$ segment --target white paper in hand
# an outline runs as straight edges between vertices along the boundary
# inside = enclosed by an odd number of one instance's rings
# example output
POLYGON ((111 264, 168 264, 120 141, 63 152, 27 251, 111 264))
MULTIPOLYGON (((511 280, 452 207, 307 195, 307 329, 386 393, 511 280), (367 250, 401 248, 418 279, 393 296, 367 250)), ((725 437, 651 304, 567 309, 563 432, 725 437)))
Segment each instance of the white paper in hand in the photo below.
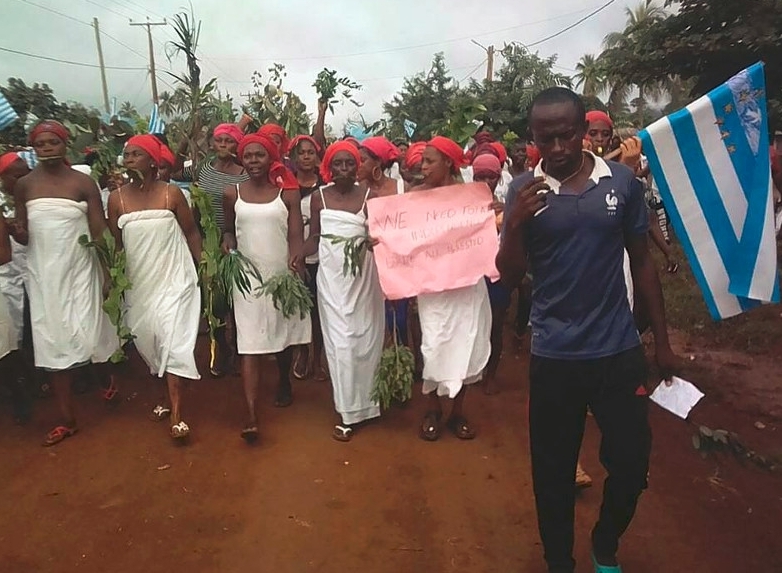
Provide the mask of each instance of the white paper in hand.
POLYGON ((686 419, 690 411, 700 400, 704 395, 699 389, 690 382, 674 376, 671 385, 667 386, 664 381, 660 383, 651 395, 650 399, 665 409, 684 419, 686 419))

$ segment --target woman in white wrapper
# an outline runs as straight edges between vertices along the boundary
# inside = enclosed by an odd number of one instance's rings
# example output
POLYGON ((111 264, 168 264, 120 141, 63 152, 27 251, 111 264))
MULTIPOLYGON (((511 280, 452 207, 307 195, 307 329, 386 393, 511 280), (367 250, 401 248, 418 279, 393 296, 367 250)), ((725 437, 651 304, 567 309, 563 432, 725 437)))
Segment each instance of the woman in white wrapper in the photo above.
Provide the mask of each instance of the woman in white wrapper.
POLYGON ((201 257, 201 239, 191 211, 183 194, 177 186, 157 180, 157 166, 160 162, 160 142, 152 135, 140 135, 129 139, 124 151, 124 165, 131 175, 131 182, 111 194, 108 205, 109 225, 119 244, 123 245, 127 258, 127 274, 132 286, 126 295, 127 313, 125 322, 135 337, 134 344, 153 375, 166 378, 169 393, 163 404, 155 407, 152 414, 154 419, 162 420, 170 416, 172 439, 183 440, 190 434, 190 428, 181 416, 182 379, 200 379, 194 357, 201 308, 195 261, 201 257))
POLYGON ((303 251, 305 256, 318 250, 320 261, 317 279, 318 289, 318 301, 324 338, 324 345, 333 387, 335 407, 343 422, 335 426, 332 435, 337 441, 350 441, 355 425, 380 415, 379 406, 370 399, 375 373, 382 354, 384 335, 384 301, 372 252, 366 252, 359 274, 343 273, 344 254, 343 245, 334 243, 320 234, 349 238, 367 235, 365 205, 371 192, 356 185, 356 176, 360 158, 357 148, 349 142, 341 141, 329 146, 321 165, 321 174, 326 182, 334 182, 313 195, 312 204, 311 233, 303 251))
MULTIPOLYGON (((238 156, 250 178, 248 181, 227 187, 224 192, 225 231, 222 249, 227 253, 236 249, 252 262, 265 280, 279 274, 304 270, 300 255, 303 239, 303 221, 301 215, 299 185, 295 177, 280 161, 279 148, 271 139, 255 133, 244 137, 238 147, 238 156)), ((286 407, 292 403, 292 391, 290 377, 294 345, 309 344, 311 337, 311 322, 309 316, 302 317, 297 314, 287 318, 276 308, 270 296, 254 294, 246 296, 234 288, 233 301, 236 328, 238 353, 242 358, 242 376, 249 417, 240 435, 250 444, 259 437, 256 407, 262 355, 274 354, 279 368, 279 379, 275 401, 276 407, 286 407)), ((260 287, 256 279, 250 277, 252 291, 260 287)))
POLYGON ((35 363, 36 367, 48 371, 58 401, 63 422, 48 433, 42 445, 51 446, 75 434, 77 427, 70 396, 75 370, 90 363, 106 363, 119 345, 115 331, 102 307, 103 275, 96 254, 90 249, 79 244, 79 236, 86 235, 99 241, 106 227, 98 188, 90 177, 70 168, 65 161, 66 145, 69 135, 67 129, 56 121, 45 120, 34 127, 29 137, 40 162, 31 173, 18 181, 15 190, 16 219, 12 233, 17 242, 28 245, 28 270, 26 285, 29 299, 35 363))
MULTIPOLYGON (((18 350, 21 337, 21 329, 19 325, 14 319, 11 312, 11 306, 4 293, 0 289, 0 369, 3 373, 2 381, 10 391, 13 405, 15 422, 20 424, 26 422, 29 417, 29 403, 21 377, 23 370, 18 350)), ((0 214, 0 267, 8 264, 12 258, 12 250, 8 227, 5 218, 0 214)))
MULTIPOLYGON (((453 400, 453 407, 446 425, 458 439, 471 440, 477 435, 462 412, 466 386, 479 381, 490 357, 491 308, 485 281, 482 277, 475 285, 437 293, 418 295, 418 311, 422 330, 423 380, 423 393, 429 395, 430 402, 419 432, 421 439, 432 441, 439 439, 442 408, 439 397, 446 396, 453 400)), ((420 191, 456 184, 455 175, 465 162, 461 147, 451 140, 438 135, 429 142, 423 154, 422 169, 424 183, 411 191, 420 191)), ((487 191, 487 205, 492 201, 487 191)))

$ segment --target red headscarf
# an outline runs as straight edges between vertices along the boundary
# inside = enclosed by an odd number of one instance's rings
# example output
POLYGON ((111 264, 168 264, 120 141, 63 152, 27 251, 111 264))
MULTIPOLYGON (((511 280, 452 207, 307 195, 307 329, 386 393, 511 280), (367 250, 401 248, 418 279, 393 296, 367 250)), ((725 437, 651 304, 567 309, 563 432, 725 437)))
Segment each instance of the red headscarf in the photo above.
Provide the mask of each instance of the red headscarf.
POLYGON ((496 175, 500 175, 502 171, 500 160, 495 155, 489 154, 483 154, 476 156, 472 163, 473 173, 475 175, 486 172, 491 173, 496 175))
POLYGON ((380 136, 374 136, 368 138, 361 142, 361 146, 367 149, 371 154, 379 159, 382 164, 387 164, 396 161, 400 156, 400 152, 397 147, 384 137, 380 136))
POLYGON ((427 145, 432 147, 446 157, 451 160, 454 169, 458 169, 466 165, 466 160, 462 148, 454 141, 446 137, 440 136, 436 136, 430 140, 427 145))
POLYGON ((260 127, 257 134, 271 139, 272 135, 279 137, 281 141, 279 149, 279 154, 281 155, 289 149, 289 139, 284 129, 279 125, 272 123, 268 123, 260 127))
POLYGON ((237 125, 230 123, 222 123, 215 127, 213 131, 213 138, 222 135, 226 135, 234 140, 239 144, 244 136, 244 134, 242 131, 237 125))
POLYGON ((175 157, 173 153, 169 147, 163 144, 162 143, 160 151, 161 161, 168 163, 172 168, 175 164, 175 157))
POLYGON ((326 183, 330 183, 332 179, 331 172, 331 162, 336 154, 342 151, 350 153, 355 159, 357 166, 360 165, 361 161, 359 152, 355 145, 348 141, 342 140, 334 143, 328 147, 320 166, 320 171, 321 177, 326 183))
POLYGON ((495 149, 498 158, 501 164, 505 164, 508 158, 507 151, 502 143, 498 142, 493 142, 489 145, 495 149))
POLYGON ((7 169, 15 162, 21 159, 16 152, 9 152, 0 156, 0 175, 7 169))
POLYGON ((526 146, 526 150, 527 160, 529 165, 534 168, 539 163, 541 159, 541 155, 539 149, 534 145, 529 144, 526 146))
POLYGON ((308 135, 298 135, 292 139, 287 150, 287 154, 291 154, 302 141, 307 141, 311 143, 314 147, 317 155, 320 156, 322 153, 322 148, 314 138, 308 135))
POLYGON ((132 137, 127 141, 126 146, 130 146, 132 145, 140 148, 152 158, 153 162, 157 165, 159 165, 161 161, 161 143, 155 136, 148 134, 136 135, 132 137))
POLYGON ((53 134, 62 140, 62 141, 67 143, 70 135, 69 132, 65 126, 59 122, 54 120, 44 120, 37 124, 32 130, 29 135, 29 143, 32 144, 36 137, 42 133, 48 132, 53 134))
POLYGON ((239 144, 237 152, 239 160, 242 161, 244 151, 249 144, 259 144, 264 147, 269 155, 271 161, 268 172, 268 179, 272 184, 277 186, 282 189, 299 189, 299 184, 295 176, 285 166, 281 161, 280 152, 275 142, 269 138, 257 133, 244 136, 239 144))
POLYGON ((490 132, 486 131, 480 131, 473 136, 474 142, 475 140, 476 145, 480 145, 486 143, 490 143, 494 142, 494 138, 490 132))
POLYGON ((411 170, 414 166, 422 161, 422 155, 428 143, 421 141, 410 145, 405 156, 405 167, 411 170))
POLYGON ((597 122, 602 122, 607 124, 609 128, 613 130, 613 122, 607 113, 598 110, 594 110, 586 113, 586 120, 588 123, 597 122))

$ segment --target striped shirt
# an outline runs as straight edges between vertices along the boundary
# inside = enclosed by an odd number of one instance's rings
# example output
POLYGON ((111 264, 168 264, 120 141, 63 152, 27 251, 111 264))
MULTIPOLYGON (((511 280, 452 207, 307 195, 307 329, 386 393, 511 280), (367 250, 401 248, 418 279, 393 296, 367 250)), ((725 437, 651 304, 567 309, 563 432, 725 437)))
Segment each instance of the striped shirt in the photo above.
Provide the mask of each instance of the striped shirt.
MULTIPOLYGON (((205 191, 210 197, 212 206, 214 210, 216 222, 220 229, 224 230, 223 193, 226 187, 231 186, 247 181, 249 177, 247 173, 243 173, 238 175, 224 173, 215 169, 211 163, 205 163, 200 169, 197 179, 198 186, 205 191)), ((183 174, 186 179, 192 179, 192 168, 187 168, 183 170, 183 174)))

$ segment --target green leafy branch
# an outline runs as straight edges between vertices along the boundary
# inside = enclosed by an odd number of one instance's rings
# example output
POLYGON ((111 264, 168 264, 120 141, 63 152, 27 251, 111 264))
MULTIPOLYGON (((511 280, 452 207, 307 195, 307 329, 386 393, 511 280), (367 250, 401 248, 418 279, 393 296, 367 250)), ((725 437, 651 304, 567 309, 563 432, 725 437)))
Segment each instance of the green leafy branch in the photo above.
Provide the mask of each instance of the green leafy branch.
POLYGON ((289 318, 297 313, 302 320, 309 315, 313 307, 313 300, 309 290, 298 275, 290 272, 283 272, 268 279, 260 288, 261 292, 271 297, 275 308, 283 313, 284 318, 289 318))
POLYGON ((330 241, 335 245, 344 244, 343 277, 349 274, 354 277, 361 275, 361 271, 363 264, 369 245, 369 240, 367 236, 361 236, 347 237, 329 234, 321 234, 321 239, 326 239, 330 241))
POLYGON ((95 249, 96 253, 101 264, 108 274, 109 280, 109 290, 102 306, 103 310, 108 316, 115 329, 121 345, 110 358, 111 363, 121 363, 128 359, 123 348, 126 343, 132 341, 135 337, 126 325, 124 320, 126 312, 124 305, 126 292, 131 289, 132 285, 126 274, 126 254, 124 250, 117 248, 115 239, 109 230, 105 229, 100 240, 92 242, 87 234, 81 235, 78 240, 79 244, 85 247, 95 249))
POLYGON ((398 344, 396 316, 394 313, 393 318, 393 345, 383 351, 374 379, 374 384, 369 398, 386 411, 394 401, 405 402, 412 397, 415 361, 412 351, 406 346, 398 344))
POLYGON ((257 267, 245 256, 240 252, 236 250, 231 250, 227 255, 223 255, 218 263, 218 278, 221 291, 225 296, 229 305, 233 305, 233 290, 235 289, 246 298, 249 296, 258 296, 257 292, 253 292, 252 283, 250 279, 253 278, 263 286, 263 279, 257 267))
POLYGON ((347 77, 338 77, 336 70, 331 70, 324 68, 318 75, 315 81, 312 85, 316 90, 318 94, 320 102, 328 102, 329 110, 334 113, 333 105, 340 101, 336 96, 339 90, 342 98, 347 100, 357 107, 364 105, 353 99, 353 91, 361 90, 362 86, 356 82, 351 80, 347 77))

